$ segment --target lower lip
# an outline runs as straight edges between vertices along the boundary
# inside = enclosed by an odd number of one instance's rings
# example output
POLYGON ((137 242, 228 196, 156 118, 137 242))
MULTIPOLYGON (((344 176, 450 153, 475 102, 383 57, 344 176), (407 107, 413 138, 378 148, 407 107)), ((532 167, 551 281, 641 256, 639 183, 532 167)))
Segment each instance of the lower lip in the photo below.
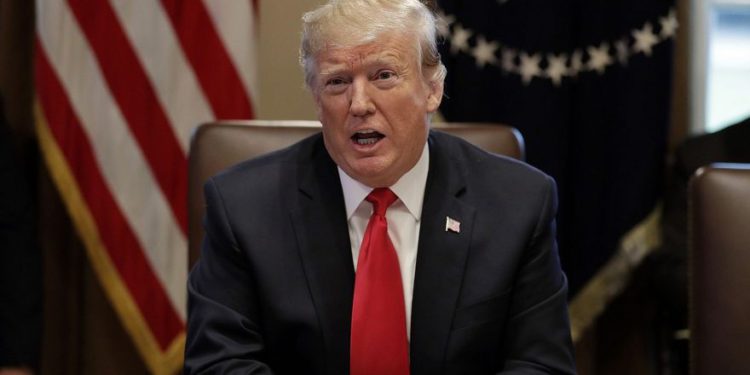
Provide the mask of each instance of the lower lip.
POLYGON ((355 149, 362 151, 371 151, 375 149, 383 140, 385 138, 381 138, 376 141, 377 142, 371 143, 369 143, 361 144, 353 140, 351 140, 351 144, 353 145, 355 149))

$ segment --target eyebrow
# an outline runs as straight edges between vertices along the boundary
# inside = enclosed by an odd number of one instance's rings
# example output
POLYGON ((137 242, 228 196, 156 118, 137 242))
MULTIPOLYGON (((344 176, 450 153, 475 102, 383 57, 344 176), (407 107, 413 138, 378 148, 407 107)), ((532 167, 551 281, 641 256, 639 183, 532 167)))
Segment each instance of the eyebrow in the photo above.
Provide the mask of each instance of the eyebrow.
MULTIPOLYGON (((361 65, 367 68, 367 67, 381 65, 391 65, 400 68, 406 64, 394 53, 384 53, 374 57, 367 57, 361 65)), ((324 66, 327 64, 332 66, 329 67, 325 67, 319 72, 320 76, 329 76, 339 74, 351 70, 346 62, 339 61, 330 63, 323 62, 319 64, 324 66)))

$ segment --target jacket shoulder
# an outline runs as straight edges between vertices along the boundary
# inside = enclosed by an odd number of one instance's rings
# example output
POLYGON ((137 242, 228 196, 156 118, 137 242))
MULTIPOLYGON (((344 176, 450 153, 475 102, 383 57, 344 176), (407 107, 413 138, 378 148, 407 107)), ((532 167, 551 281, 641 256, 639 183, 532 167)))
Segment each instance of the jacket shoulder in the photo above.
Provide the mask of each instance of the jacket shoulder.
POLYGON ((322 137, 321 133, 316 133, 301 140, 289 146, 264 154, 250 158, 230 166, 220 171, 210 178, 215 182, 221 184, 248 177, 253 175, 270 173, 284 171, 290 171, 289 167, 305 160, 309 160, 322 144, 322 137))
POLYGON ((518 183, 523 182, 535 184, 546 184, 551 178, 545 173, 521 160, 487 151, 461 138, 439 131, 432 131, 430 137, 433 145, 452 162, 457 163, 465 176, 469 180, 476 176, 478 180, 493 182, 497 180, 514 180, 518 183))
POLYGON ((288 147, 246 160, 225 169, 210 178, 204 185, 204 192, 211 184, 223 196, 229 201, 238 202, 244 201, 253 197, 271 197, 279 195, 282 189, 296 188, 298 173, 305 166, 300 165, 309 162, 317 152, 325 152, 322 142, 322 135, 318 133, 302 140, 288 147))

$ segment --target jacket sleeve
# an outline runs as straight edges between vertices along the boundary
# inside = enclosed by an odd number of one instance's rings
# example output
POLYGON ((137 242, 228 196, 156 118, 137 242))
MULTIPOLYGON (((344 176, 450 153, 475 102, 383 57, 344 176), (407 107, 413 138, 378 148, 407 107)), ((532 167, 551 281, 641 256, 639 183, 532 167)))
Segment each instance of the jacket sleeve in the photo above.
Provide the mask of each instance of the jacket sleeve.
POLYGON ((503 350, 507 355, 501 374, 576 374, 567 307, 567 280, 561 269, 556 242, 555 218, 557 207, 556 188, 553 180, 547 176, 545 195, 535 230, 528 244, 515 280, 503 350))
POLYGON ((239 249, 225 211, 225 206, 220 193, 212 179, 205 186, 206 215, 204 222, 206 234, 201 251, 201 257, 191 272, 188 281, 188 318, 184 374, 272 374, 272 371, 264 361, 264 340, 258 321, 259 314, 254 281, 246 258, 239 249))

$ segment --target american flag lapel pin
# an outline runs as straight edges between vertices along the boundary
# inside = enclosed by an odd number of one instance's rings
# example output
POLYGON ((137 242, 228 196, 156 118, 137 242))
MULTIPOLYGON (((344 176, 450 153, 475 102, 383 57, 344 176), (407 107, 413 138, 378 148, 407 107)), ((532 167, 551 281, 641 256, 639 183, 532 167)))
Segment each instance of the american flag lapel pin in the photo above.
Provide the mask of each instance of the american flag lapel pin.
POLYGON ((460 222, 448 216, 446 216, 445 232, 449 232, 448 231, 456 233, 460 233, 460 222))

